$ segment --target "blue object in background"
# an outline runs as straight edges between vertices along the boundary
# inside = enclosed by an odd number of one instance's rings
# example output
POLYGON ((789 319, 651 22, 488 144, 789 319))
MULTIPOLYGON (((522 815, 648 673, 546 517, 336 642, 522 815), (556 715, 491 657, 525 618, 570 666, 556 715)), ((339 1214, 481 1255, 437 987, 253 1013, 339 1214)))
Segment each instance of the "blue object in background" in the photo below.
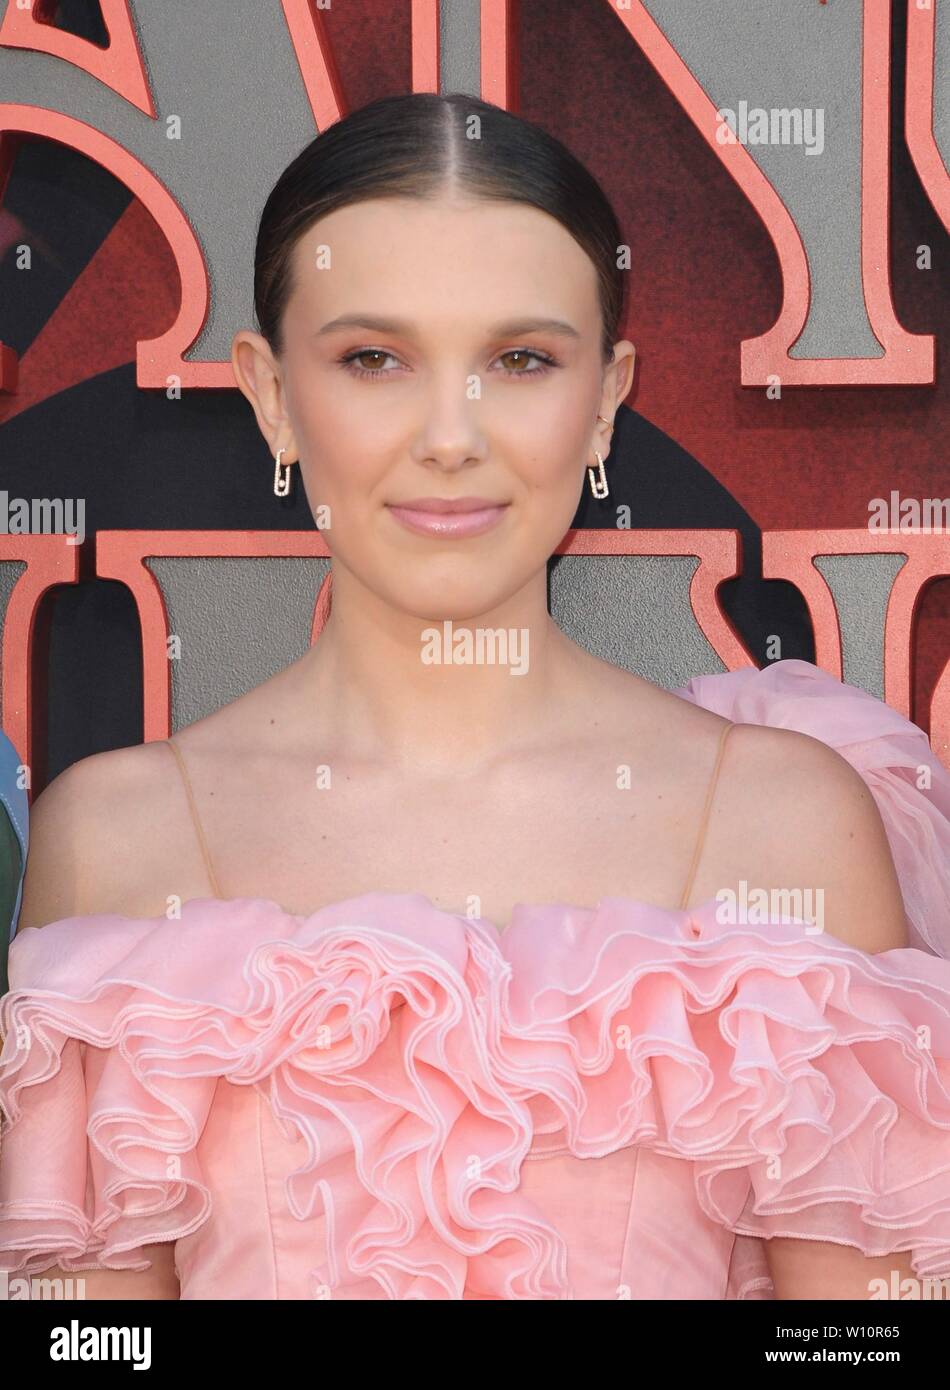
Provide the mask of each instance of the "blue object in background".
POLYGON ((10 942, 15 935, 21 903, 28 848, 29 801, 26 789, 19 785, 20 770, 23 765, 18 752, 8 737, 0 731, 0 944, 0 991, 8 991, 7 956, 10 942))

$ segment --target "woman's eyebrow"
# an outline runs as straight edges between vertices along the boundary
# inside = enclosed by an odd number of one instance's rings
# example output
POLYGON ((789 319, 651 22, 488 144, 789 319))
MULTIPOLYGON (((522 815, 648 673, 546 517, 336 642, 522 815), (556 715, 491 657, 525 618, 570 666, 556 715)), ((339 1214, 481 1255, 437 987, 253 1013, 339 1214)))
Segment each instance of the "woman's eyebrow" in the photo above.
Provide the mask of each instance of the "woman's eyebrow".
MULTIPOLYGON (((313 336, 321 336, 343 329, 356 328, 412 336, 415 330, 409 322, 400 319, 363 313, 352 313, 339 316, 323 325, 313 336)), ((538 331, 550 332, 575 339, 580 339, 581 335, 576 328, 565 320, 536 316, 515 318, 497 323, 489 328, 489 335, 493 337, 516 335, 538 331)))

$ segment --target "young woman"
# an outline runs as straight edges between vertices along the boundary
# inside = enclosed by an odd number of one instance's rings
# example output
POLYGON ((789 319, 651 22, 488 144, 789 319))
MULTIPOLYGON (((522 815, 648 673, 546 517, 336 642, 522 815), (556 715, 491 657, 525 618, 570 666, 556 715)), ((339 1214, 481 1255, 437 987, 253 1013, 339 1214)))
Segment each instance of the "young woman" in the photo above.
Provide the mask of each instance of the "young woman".
POLYGON ((868 1298, 876 1280, 950 1274, 950 783, 921 731, 880 702, 800 661, 705 677, 674 693, 596 659, 563 635, 546 611, 546 563, 571 522, 582 486, 601 485, 614 415, 631 387, 634 345, 618 338, 623 296, 618 224, 597 182, 557 141, 520 118, 466 96, 415 95, 374 102, 320 134, 282 174, 262 213, 254 278, 259 331, 235 335, 233 366, 273 457, 278 493, 296 468, 332 551, 332 611, 318 642, 288 669, 171 739, 82 759, 37 798, 24 900, 1 1013, 0 1267, 85 1275, 87 1298, 868 1298), (526 670, 496 660, 432 661, 428 628, 501 631, 527 643, 526 670), (822 903, 821 921, 775 907, 775 894, 803 891, 822 903), (748 894, 766 893, 765 913, 747 914, 748 894))

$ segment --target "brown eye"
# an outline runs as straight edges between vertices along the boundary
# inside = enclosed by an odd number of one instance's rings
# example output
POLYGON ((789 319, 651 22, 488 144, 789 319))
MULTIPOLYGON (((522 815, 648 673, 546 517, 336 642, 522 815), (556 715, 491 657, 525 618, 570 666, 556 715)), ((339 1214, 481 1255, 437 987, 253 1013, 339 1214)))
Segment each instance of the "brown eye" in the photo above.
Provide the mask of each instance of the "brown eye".
POLYGON ((528 355, 524 352, 520 350, 513 350, 503 355, 503 359, 505 358, 523 363, 527 363, 528 359, 528 355))
POLYGON ((366 378, 379 377, 390 374, 392 370, 378 364, 394 356, 387 351, 380 349, 360 349, 345 355, 340 360, 344 367, 355 374, 366 378), (375 364, 367 367, 361 364, 361 359, 369 359, 375 364))
POLYGON ((515 366, 503 368, 504 372, 511 377, 518 376, 543 375, 552 367, 557 365, 552 357, 533 349, 512 349, 502 354, 498 360, 503 362, 507 359, 515 361, 515 366), (523 365, 527 363, 533 363, 534 365, 523 365))

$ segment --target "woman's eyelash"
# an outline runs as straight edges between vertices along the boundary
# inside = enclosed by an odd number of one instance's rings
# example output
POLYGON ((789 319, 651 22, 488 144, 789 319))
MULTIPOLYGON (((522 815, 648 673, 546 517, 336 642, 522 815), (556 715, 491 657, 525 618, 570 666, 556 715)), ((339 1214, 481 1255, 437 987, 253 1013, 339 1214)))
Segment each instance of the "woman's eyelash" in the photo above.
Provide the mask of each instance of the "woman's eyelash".
MULTIPOLYGON (((527 370, 507 368, 503 369, 504 374, 510 378, 545 375, 549 370, 560 365, 552 356, 537 349, 525 348, 507 349, 500 357, 523 356, 536 361, 539 365, 527 370)), ((356 359, 367 356, 394 357, 394 354, 382 349, 357 349, 341 357, 338 361, 357 376, 368 378, 379 378, 392 373, 384 368, 367 369, 357 365, 356 359)))

